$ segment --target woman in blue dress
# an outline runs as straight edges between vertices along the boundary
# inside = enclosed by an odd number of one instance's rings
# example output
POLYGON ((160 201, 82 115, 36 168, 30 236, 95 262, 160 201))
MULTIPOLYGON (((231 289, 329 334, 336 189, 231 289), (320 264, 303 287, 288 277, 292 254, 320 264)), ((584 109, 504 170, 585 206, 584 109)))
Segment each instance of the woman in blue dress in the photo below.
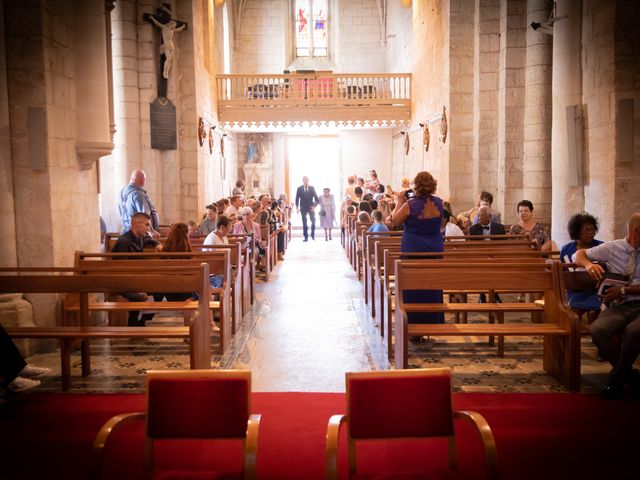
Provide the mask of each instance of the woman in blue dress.
MULTIPOLYGON (((572 263, 572 258, 577 250, 587 249, 603 243, 603 242, 594 238, 598 230, 599 225, 597 219, 588 213, 580 213, 572 216, 568 223, 568 232, 572 241, 562 247, 560 255, 563 262, 568 263, 572 263)), ((567 294, 570 307, 581 316, 586 312, 590 323, 596 318, 600 310, 601 302, 595 290, 572 291, 568 289, 567 294)))
MULTIPOLYGON (((396 207, 393 213, 392 220, 395 226, 403 225, 403 232, 401 247, 401 252, 444 252, 443 238, 440 232, 440 226, 443 215, 443 200, 434 195, 438 183, 429 172, 423 171, 417 174, 414 180, 413 196, 409 199, 406 191, 397 192, 396 207)), ((403 292, 403 301, 409 303, 443 303, 443 294, 441 290, 410 290, 403 292)), ((423 313, 409 313, 408 323, 444 323, 444 313, 423 313)))

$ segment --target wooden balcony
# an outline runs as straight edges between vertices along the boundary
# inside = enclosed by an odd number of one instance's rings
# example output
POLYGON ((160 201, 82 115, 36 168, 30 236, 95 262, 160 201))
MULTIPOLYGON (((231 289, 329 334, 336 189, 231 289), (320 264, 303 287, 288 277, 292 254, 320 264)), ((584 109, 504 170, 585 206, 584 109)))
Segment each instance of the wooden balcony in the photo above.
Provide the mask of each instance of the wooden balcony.
POLYGON ((376 123, 385 124, 409 121, 411 117, 411 101, 410 92, 411 74, 335 74, 331 72, 315 72, 268 75, 217 75, 217 100, 219 120, 225 124, 278 123, 323 122, 350 123, 376 123))

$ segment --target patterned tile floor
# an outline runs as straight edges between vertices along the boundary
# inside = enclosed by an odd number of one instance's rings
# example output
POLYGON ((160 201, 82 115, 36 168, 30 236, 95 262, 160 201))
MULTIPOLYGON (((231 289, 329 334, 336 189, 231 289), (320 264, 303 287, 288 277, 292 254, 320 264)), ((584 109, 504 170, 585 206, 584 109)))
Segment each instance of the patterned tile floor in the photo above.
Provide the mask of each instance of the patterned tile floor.
MULTIPOLYGON (((364 302, 362 286, 347 261, 338 240, 302 243, 294 237, 284 261, 279 263, 268 283, 258 282, 256 303, 245 317, 237 334, 224 355, 219 354, 217 338, 213 337, 212 368, 250 368, 253 372, 253 390, 258 391, 344 391, 344 372, 389 368, 384 344, 364 302)), ((410 367, 450 366, 453 370, 455 390, 473 392, 533 392, 566 391, 542 370, 542 343, 540 338, 512 337, 505 339, 505 358, 498 358, 495 347, 489 346, 486 338, 449 337, 410 345, 410 367)), ((145 371, 152 369, 176 369, 189 368, 188 347, 182 340, 102 340, 92 342, 92 367, 90 376, 81 378, 79 352, 72 356, 73 380, 72 392, 142 392, 145 371)), ((586 336, 582 341, 582 391, 598 391, 606 379, 608 365, 595 361, 596 351, 586 336)), ((27 361, 36 365, 52 367, 54 374, 44 380, 38 391, 60 391, 60 373, 59 352, 32 355, 27 361)), ((153 321, 169 325, 179 325, 182 320, 164 315, 153 321)))

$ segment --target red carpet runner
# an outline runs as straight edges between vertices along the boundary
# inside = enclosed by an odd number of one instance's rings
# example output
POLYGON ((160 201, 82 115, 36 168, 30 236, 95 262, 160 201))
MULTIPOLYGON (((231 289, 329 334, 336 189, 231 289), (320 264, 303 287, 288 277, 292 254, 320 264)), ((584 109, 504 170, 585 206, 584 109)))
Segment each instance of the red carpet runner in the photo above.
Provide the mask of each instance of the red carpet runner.
MULTIPOLYGON (((593 395, 577 394, 455 394, 455 409, 477 410, 486 417, 496 437, 502 479, 640 479, 640 402, 628 399, 618 402, 606 402, 593 395)), ((88 475, 92 442, 100 426, 114 414, 143 410, 143 395, 31 394, 0 408, 0 478, 5 480, 46 478, 85 479, 88 475)), ((253 412, 262 414, 258 460, 258 473, 260 479, 323 479, 324 431, 330 414, 345 412, 343 394, 275 393, 256 393, 253 397, 253 412)), ((446 468, 446 446, 440 442, 423 442, 418 446, 410 444, 394 445, 383 442, 359 450, 359 460, 374 472, 391 464, 405 470, 446 468)), ((115 437, 108 455, 112 462, 107 478, 142 479, 142 427, 135 425, 115 437)), ((458 447, 462 478, 484 478, 479 444, 470 430, 462 425, 458 447)), ((163 462, 176 462, 196 466, 210 461, 220 445, 208 445, 202 449, 193 443, 182 442, 159 454, 163 462)), ((224 465, 234 468, 237 448, 226 445, 222 457, 224 465)))

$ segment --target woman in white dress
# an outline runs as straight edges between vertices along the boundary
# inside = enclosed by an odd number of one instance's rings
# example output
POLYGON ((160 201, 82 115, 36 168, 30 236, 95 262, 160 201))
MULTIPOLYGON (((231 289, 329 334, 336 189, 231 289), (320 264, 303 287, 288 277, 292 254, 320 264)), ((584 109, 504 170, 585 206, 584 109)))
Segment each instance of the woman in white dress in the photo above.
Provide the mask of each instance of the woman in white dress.
POLYGON ((203 245, 229 245, 229 242, 227 236, 230 232, 231 228, 231 219, 227 215, 221 214, 223 215, 218 216, 216 224, 216 230, 208 234, 203 243, 203 245))
POLYGON ((334 197, 329 188, 323 188, 323 195, 319 197, 320 213, 319 211, 320 219, 320 226, 324 229, 325 235, 325 241, 332 240, 331 232, 333 227, 335 224, 335 206, 334 197))

